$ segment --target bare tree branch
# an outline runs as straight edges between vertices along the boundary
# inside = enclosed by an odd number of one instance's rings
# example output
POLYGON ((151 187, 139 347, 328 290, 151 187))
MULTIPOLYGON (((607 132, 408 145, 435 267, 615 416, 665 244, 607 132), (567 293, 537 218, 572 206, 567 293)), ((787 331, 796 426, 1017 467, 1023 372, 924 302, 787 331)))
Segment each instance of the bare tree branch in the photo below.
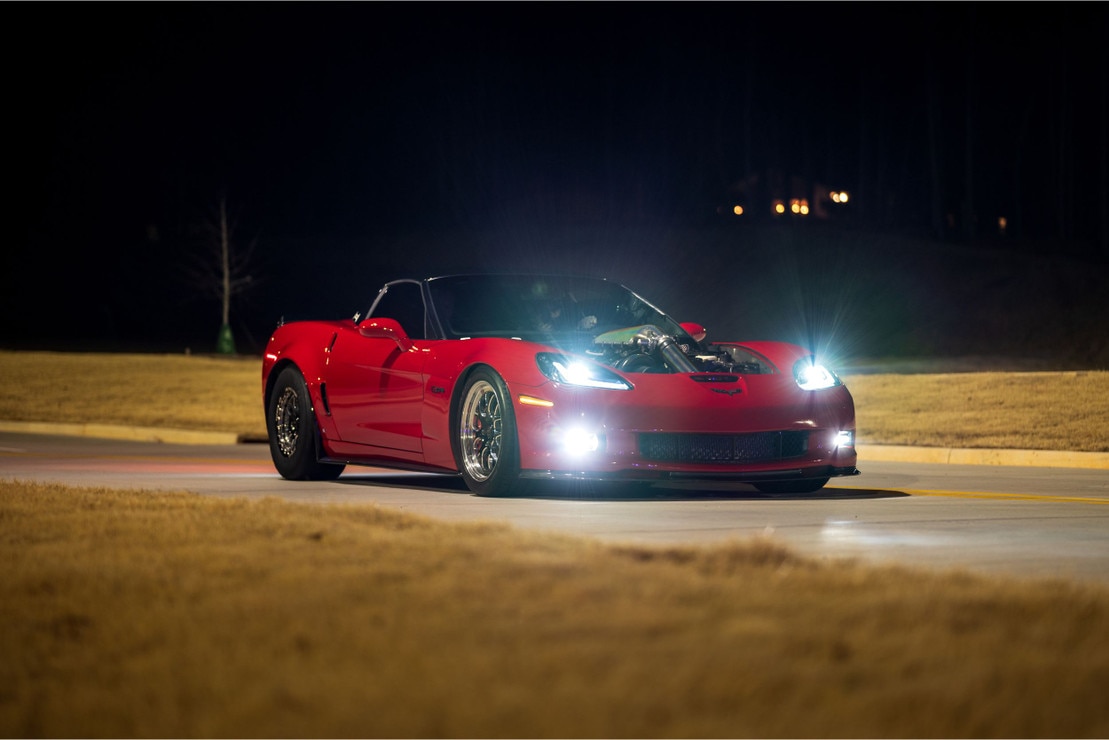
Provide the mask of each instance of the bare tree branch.
POLYGON ((221 196, 213 213, 198 222, 195 229, 195 247, 189 250, 183 272, 185 280, 201 295, 219 302, 221 312, 220 353, 234 353, 230 329, 230 317, 233 300, 260 282, 253 273, 253 256, 258 240, 252 240, 241 250, 235 241, 236 223, 228 212, 226 196, 221 196))

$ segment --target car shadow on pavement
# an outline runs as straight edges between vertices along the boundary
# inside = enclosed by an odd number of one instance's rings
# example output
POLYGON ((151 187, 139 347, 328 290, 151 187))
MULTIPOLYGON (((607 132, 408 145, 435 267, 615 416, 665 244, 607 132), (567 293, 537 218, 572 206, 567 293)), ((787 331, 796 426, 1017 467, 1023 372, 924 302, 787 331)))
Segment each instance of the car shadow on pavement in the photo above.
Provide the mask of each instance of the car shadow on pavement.
POLYGON ((795 501, 852 500, 908 497, 904 492, 876 489, 842 489, 828 487, 812 493, 772 493, 762 492, 747 484, 645 483, 582 481, 544 481, 533 483, 512 498, 556 499, 602 501, 746 501, 772 500, 795 501))
MULTIPOLYGON (((900 491, 883 489, 826 487, 814 493, 764 493, 744 483, 678 483, 568 480, 564 481, 529 481, 520 485, 515 493, 501 498, 518 499, 613 501, 687 501, 726 500, 748 501, 767 500, 800 501, 859 500, 893 498, 906 498, 910 495, 900 491)), ((460 476, 394 472, 395 473, 347 474, 335 481, 341 484, 398 488, 474 496, 460 476)))

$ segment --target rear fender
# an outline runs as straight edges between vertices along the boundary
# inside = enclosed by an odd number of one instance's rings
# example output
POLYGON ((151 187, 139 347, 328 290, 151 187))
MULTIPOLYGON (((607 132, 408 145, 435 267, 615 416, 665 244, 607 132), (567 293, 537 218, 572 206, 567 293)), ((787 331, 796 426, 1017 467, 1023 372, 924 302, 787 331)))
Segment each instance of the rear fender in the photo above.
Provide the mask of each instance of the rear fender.
POLYGON ((295 366, 305 379, 313 407, 313 412, 320 430, 321 442, 326 447, 329 440, 338 438, 327 408, 325 394, 326 369, 329 352, 338 335, 340 328, 337 322, 297 322, 280 326, 269 339, 263 360, 263 408, 267 410, 275 381, 282 370, 289 366, 295 366))

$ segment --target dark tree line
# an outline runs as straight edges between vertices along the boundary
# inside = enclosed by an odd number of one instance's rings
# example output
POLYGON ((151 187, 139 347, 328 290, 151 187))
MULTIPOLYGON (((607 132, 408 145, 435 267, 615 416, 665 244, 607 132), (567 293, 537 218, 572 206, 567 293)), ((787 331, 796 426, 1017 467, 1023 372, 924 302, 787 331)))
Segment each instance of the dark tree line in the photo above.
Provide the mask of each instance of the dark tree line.
POLYGON ((726 13, 711 5, 673 12, 673 34, 626 41, 619 56, 610 54, 599 30, 571 58, 502 34, 481 40, 482 55, 456 67, 415 73, 415 88, 430 91, 411 120, 427 146, 414 154, 409 192, 425 192, 448 224, 477 225, 516 209, 526 217, 644 222, 659 218, 693 218, 715 210, 734 183, 774 173, 852 190, 855 218, 867 227, 917 233, 948 241, 1005 240, 1033 245, 1061 243, 1075 253, 1109 255, 1106 97, 1109 42, 1106 5, 1060 3, 1023 5, 944 4, 848 5, 852 14, 869 13, 878 31, 860 42, 840 40, 850 26, 843 7, 799 6, 780 29, 749 7, 726 13))
MULTIPOLYGON (((890 138, 908 130, 903 146, 923 148, 928 185, 926 214, 929 233, 938 239, 964 241, 1004 237, 1020 242, 1066 244, 1076 253, 1109 257, 1109 94, 1109 15, 1102 6, 1081 7, 1065 4, 1032 7, 1043 16, 1039 35, 1015 36, 1012 43, 1024 51, 997 60, 985 40, 992 34, 1005 32, 994 27, 998 16, 972 4, 965 7, 957 24, 944 23, 949 44, 929 47, 918 90, 923 127, 910 116, 899 119, 883 118, 882 90, 867 69, 861 70, 859 185, 863 214, 872 222, 905 224, 906 213, 890 213, 880 194, 892 184, 888 176, 897 155, 888 148, 890 138)), ((905 161, 915 161, 911 151, 905 161)))

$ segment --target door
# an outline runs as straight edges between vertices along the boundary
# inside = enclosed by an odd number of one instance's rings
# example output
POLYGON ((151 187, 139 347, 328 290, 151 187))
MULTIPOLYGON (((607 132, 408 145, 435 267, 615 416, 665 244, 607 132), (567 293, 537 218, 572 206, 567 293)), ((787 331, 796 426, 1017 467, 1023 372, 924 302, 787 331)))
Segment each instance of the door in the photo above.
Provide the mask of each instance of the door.
POLYGON ((410 452, 422 452, 422 434, 421 414, 424 388, 423 365, 426 354, 420 347, 426 344, 424 336, 425 313, 420 283, 402 281, 385 286, 363 324, 376 318, 392 318, 398 321, 413 342, 413 346, 405 350, 391 338, 363 336, 356 328, 340 333, 329 353, 326 392, 337 431, 342 441, 410 452))

